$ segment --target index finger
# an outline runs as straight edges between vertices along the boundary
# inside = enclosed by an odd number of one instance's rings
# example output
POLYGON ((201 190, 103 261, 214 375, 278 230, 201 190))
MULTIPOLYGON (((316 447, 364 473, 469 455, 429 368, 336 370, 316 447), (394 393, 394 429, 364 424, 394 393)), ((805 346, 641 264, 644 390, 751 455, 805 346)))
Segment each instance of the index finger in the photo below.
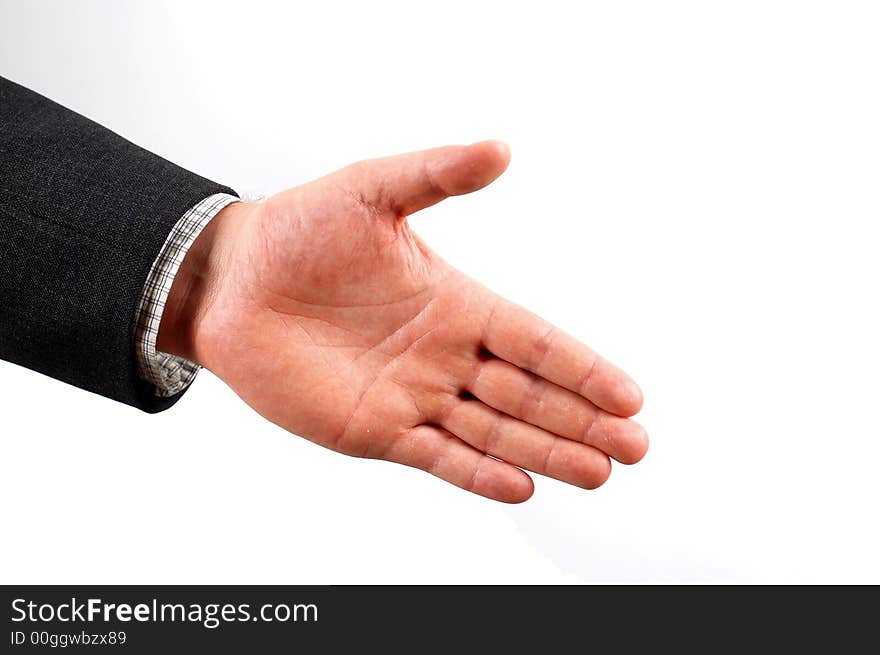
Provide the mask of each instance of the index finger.
POLYGON ((487 320, 482 337, 483 347, 497 357, 583 396, 606 411, 626 417, 636 414, 642 406, 642 392, 636 383, 623 371, 574 338, 543 319, 511 302, 499 298, 487 320))

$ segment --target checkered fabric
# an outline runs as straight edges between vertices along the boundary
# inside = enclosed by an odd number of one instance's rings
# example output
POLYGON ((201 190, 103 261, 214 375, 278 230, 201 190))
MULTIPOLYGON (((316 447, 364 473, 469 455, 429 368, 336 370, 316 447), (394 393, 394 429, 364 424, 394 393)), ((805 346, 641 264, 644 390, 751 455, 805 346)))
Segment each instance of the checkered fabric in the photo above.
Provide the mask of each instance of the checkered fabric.
POLYGON ((140 376, 154 386, 155 394, 160 397, 170 397, 185 389, 194 379, 200 368, 199 364, 180 357, 157 351, 156 344, 160 324, 167 298, 178 270, 192 244, 207 224, 225 207, 240 198, 224 193, 217 193, 206 198, 186 212, 174 226, 152 266, 144 287, 137 314, 135 344, 140 376))

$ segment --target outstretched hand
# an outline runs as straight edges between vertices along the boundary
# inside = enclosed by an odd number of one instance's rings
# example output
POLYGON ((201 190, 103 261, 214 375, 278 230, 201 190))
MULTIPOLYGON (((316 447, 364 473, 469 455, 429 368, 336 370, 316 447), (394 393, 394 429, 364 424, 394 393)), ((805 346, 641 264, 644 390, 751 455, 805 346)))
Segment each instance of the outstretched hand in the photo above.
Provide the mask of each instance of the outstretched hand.
POLYGON ((195 242, 174 282, 160 330, 158 349, 195 360, 219 376, 263 416, 294 433, 347 455, 383 459, 417 467, 470 491, 504 502, 522 502, 531 496, 534 485, 524 469, 587 488, 599 487, 611 474, 610 458, 632 464, 644 456, 648 444, 645 430, 628 418, 641 408, 641 391, 628 376, 585 346, 543 320, 495 294, 446 264, 411 231, 407 217, 448 197, 472 192, 489 184, 507 168, 508 148, 495 141, 453 146, 362 162, 257 203, 234 203, 220 212, 195 242))

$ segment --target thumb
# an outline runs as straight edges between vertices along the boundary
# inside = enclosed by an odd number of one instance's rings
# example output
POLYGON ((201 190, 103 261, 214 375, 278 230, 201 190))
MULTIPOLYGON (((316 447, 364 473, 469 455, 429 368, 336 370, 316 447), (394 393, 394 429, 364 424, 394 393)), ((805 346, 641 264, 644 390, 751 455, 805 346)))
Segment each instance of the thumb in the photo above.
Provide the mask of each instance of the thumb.
POLYGON ((350 178, 346 181, 358 198, 373 209, 403 217, 435 204, 448 197, 470 193, 486 186, 502 174, 510 161, 510 148, 502 142, 489 140, 466 146, 449 146, 414 152, 385 158, 362 161, 341 171, 350 178))

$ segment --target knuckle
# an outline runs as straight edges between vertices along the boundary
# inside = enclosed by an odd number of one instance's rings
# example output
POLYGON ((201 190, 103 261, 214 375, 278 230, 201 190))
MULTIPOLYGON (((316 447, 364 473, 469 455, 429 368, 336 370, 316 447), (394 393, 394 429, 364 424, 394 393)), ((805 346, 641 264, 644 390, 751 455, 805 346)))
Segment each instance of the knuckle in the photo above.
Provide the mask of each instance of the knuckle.
POLYGON ((526 421, 530 421, 541 414, 544 403, 546 398, 547 386, 540 378, 534 377, 528 384, 524 390, 519 406, 519 416, 526 421))
POLYGON ((552 344, 557 332, 555 326, 550 325, 541 336, 535 339, 532 344, 531 351, 530 364, 529 368, 534 372, 538 373, 541 367, 551 353, 552 349, 552 344))
POLYGON ((483 451, 491 455, 498 452, 498 448, 504 432, 504 415, 498 412, 493 419, 485 440, 483 451))

